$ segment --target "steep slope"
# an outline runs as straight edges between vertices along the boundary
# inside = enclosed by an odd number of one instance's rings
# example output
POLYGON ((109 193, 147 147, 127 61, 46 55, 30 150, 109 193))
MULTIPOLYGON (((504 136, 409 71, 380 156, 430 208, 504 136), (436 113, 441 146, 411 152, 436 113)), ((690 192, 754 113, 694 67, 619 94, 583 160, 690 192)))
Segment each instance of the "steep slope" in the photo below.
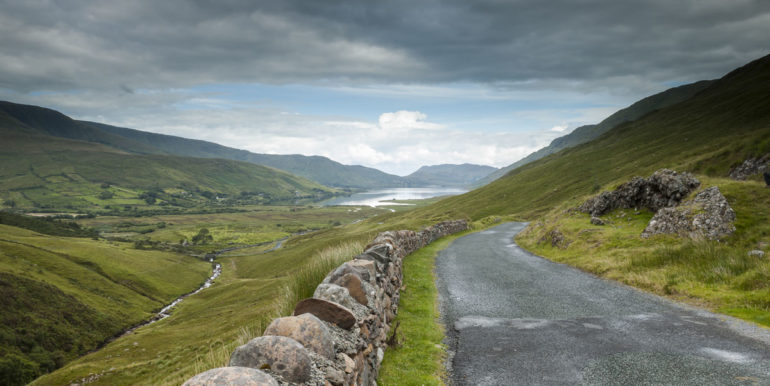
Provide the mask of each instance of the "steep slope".
POLYGON ((629 106, 614 113, 597 125, 587 125, 579 127, 567 135, 554 139, 549 146, 545 147, 510 165, 500 169, 479 181, 476 186, 482 186, 503 176, 512 170, 566 148, 584 143, 596 138, 613 128, 625 122, 636 120, 654 111, 686 100, 711 85, 715 81, 701 81, 669 89, 665 91, 645 98, 629 106))
POLYGON ((659 168, 664 167, 716 176, 727 176, 730 167, 751 156, 757 156, 770 152, 770 56, 766 56, 729 73, 686 101, 652 112, 637 120, 619 125, 592 141, 566 149, 515 169, 505 176, 483 187, 463 195, 447 198, 432 206, 415 210, 406 216, 435 216, 481 218, 492 215, 515 214, 529 218, 544 212, 566 200, 576 200, 609 184, 624 181, 636 175, 648 175, 659 168))
POLYGON ((416 185, 459 187, 464 187, 473 185, 483 178, 496 171, 498 169, 490 166, 469 164, 468 163, 459 165, 447 164, 428 166, 424 166, 404 178, 411 183, 416 185))
POLYGON ((57 111, 41 107, 14 103, 0 100, 0 126, 4 131, 9 132, 13 129, 30 134, 35 134, 83 141, 107 145, 118 150, 141 154, 160 153, 153 147, 128 138, 118 136, 81 123, 57 111))
POLYGON ((11 378, 15 384, 23 384, 30 381, 36 376, 58 368, 68 361, 86 353, 117 333, 152 316, 153 312, 180 295, 192 291, 202 283, 210 272, 210 264, 184 255, 165 252, 136 250, 127 245, 117 246, 110 242, 89 239, 48 236, 12 226, 0 225, 0 309, 0 358, 0 378, 7 382, 12 374, 22 379, 11 378))

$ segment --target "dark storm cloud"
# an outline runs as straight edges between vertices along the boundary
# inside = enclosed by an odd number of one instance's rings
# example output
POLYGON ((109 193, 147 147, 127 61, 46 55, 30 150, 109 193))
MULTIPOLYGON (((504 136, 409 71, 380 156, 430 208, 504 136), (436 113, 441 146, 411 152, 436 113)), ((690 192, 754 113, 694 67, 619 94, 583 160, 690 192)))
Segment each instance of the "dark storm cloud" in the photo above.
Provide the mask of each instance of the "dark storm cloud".
POLYGON ((396 83, 436 83, 464 81, 498 84, 502 86, 535 80, 583 83, 600 87, 621 78, 628 88, 636 78, 651 82, 684 81, 713 77, 769 52, 767 38, 770 34, 770 2, 762 0, 619 1, 615 0, 575 1, 381 1, 330 0, 326 1, 118 1, 114 2, 42 1, 10 1, 0 3, 0 87, 16 91, 103 89, 121 91, 179 87, 218 82, 301 83, 305 82, 396 83))

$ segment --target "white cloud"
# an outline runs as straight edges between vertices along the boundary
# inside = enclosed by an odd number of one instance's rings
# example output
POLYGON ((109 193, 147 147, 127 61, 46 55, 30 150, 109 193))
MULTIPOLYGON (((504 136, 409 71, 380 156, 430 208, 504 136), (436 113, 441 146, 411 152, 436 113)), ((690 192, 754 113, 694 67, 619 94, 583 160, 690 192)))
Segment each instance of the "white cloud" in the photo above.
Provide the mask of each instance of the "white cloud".
POLYGON ((427 115, 418 111, 410 111, 400 110, 402 111, 390 112, 381 114, 379 118, 379 124, 380 128, 390 131, 393 130, 400 130, 423 129, 430 130, 443 128, 442 125, 425 121, 427 115))
POLYGON ((565 132, 568 126, 566 125, 556 125, 551 128, 550 131, 561 133, 565 132))

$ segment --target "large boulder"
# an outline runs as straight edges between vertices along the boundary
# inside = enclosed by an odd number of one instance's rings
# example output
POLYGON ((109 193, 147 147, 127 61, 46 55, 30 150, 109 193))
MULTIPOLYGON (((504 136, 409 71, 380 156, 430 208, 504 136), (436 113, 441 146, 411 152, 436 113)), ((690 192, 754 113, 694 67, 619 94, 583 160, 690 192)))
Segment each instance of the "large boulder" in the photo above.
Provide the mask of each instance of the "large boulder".
POLYGON ((685 202, 677 207, 660 209, 655 215, 641 235, 646 238, 656 234, 678 234, 684 236, 699 236, 714 240, 722 238, 731 234, 735 231, 734 223, 736 216, 734 211, 716 186, 701 191, 691 200, 685 202))
POLYGON ((334 346, 331 334, 325 324, 315 316, 308 313, 302 315, 277 318, 266 328, 263 335, 282 336, 291 338, 302 344, 305 348, 310 350, 329 359, 334 359, 334 346))
POLYGON ((245 367, 223 367, 209 370, 199 374, 191 378, 182 385, 185 386, 216 386, 220 385, 224 386, 228 385, 243 386, 279 386, 278 382, 273 378, 267 374, 257 369, 245 367))
POLYGON ((661 169, 652 174, 649 178, 635 177, 630 181, 621 185, 615 190, 611 192, 604 192, 587 200, 578 209, 593 216, 600 216, 618 208, 646 208, 654 212, 662 208, 675 206, 700 185, 700 181, 689 173, 680 173, 667 169, 661 169))
POLYGON ((256 369, 269 369, 290 382, 299 383, 308 381, 311 376, 311 360, 308 351, 296 340, 282 336, 262 336, 251 340, 245 344, 236 348, 230 359, 229 366, 249 367, 256 369))

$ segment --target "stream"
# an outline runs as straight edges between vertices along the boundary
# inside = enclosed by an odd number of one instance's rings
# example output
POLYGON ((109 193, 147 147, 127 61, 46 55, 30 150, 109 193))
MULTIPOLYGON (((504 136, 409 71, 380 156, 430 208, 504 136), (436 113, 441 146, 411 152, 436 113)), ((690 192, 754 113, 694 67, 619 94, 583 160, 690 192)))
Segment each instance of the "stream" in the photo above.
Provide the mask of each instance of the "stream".
POLYGON ((212 285, 214 280, 221 274, 222 270, 221 264, 215 262, 212 274, 199 288, 192 292, 182 295, 161 309, 155 316, 148 320, 126 330, 115 338, 115 339, 132 333, 137 329, 151 324, 164 319, 171 315, 170 311, 187 297, 198 293, 212 285))
MULTIPOLYGON (((188 297, 198 293, 212 285, 214 281, 222 273, 222 267, 220 263, 214 263, 214 268, 211 275, 199 288, 192 292, 183 295, 179 297, 172 302, 165 306, 154 316, 150 319, 132 327, 126 330, 112 339, 110 341, 132 333, 137 329, 154 323, 164 319, 171 315, 171 310, 188 297)), ((264 243, 228 248, 216 251, 206 257, 214 255, 208 259, 213 263, 214 258, 222 253, 263 245, 264 243)), ((267 253, 279 249, 289 237, 285 237, 275 241, 275 245, 269 249, 261 252, 260 254, 267 253)), ((307 233, 305 232, 300 232, 291 235, 293 236, 307 233)))

